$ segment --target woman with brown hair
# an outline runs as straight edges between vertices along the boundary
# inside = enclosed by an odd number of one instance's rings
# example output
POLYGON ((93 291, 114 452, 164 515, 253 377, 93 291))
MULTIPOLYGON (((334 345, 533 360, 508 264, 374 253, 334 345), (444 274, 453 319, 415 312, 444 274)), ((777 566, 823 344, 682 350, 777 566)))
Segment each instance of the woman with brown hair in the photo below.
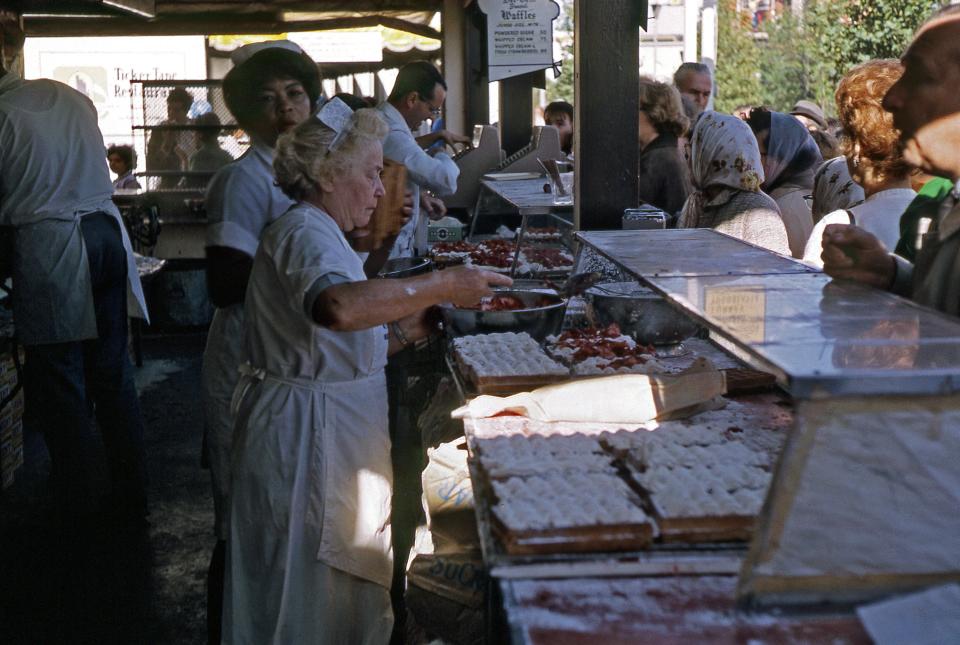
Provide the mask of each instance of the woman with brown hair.
POLYGON ((679 93, 675 88, 664 83, 649 81, 640 81, 639 140, 641 148, 638 167, 640 200, 653 205, 672 215, 676 215, 682 208, 690 191, 690 184, 685 162, 682 158, 677 139, 685 134, 690 123, 684 112, 679 93))
POLYGON ((903 158, 898 142, 898 131, 894 128, 892 115, 882 108, 883 97, 902 75, 903 69, 899 61, 891 59, 869 61, 855 67, 841 80, 836 93, 838 114, 844 129, 842 147, 852 179, 863 188, 865 199, 862 203, 847 210, 837 210, 824 216, 813 229, 806 246, 803 258, 806 263, 822 266, 821 258, 823 230, 829 224, 855 224, 876 236, 890 250, 894 249, 900 237, 899 220, 903 212, 916 195, 910 184, 911 168, 903 158))

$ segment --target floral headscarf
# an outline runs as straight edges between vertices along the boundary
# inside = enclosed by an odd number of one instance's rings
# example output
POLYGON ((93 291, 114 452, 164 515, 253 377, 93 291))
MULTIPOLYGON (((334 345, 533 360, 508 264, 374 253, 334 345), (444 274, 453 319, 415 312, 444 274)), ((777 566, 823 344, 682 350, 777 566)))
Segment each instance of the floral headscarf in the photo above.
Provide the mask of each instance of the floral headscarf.
POLYGON ((814 177, 812 213, 815 223, 827 214, 837 210, 850 208, 864 201, 865 197, 862 188, 852 180, 845 157, 841 156, 825 161, 817 171, 814 177))
POLYGON ((695 127, 691 139, 691 178, 695 190, 688 199, 681 216, 680 226, 695 227, 700 225, 704 207, 722 205, 730 200, 737 191, 759 192, 764 176, 758 144, 750 126, 737 117, 712 111, 702 113, 695 127), (721 188, 708 199, 705 192, 708 188, 721 188))
POLYGON ((771 112, 771 126, 767 141, 767 152, 764 162, 765 181, 762 188, 768 192, 781 185, 788 183, 809 188, 813 187, 813 172, 823 161, 818 147, 806 128, 793 116, 778 112, 771 112))

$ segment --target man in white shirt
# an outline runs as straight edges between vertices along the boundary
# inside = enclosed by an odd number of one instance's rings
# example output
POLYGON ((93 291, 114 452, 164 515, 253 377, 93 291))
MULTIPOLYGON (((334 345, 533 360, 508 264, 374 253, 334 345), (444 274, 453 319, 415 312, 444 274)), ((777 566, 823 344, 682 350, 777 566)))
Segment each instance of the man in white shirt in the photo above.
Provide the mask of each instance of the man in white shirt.
POLYGON ((45 79, 26 81, 0 67, 0 225, 12 233, 13 308, 17 339, 26 347, 25 386, 28 419, 43 433, 51 456, 51 484, 65 528, 76 528, 75 522, 99 509, 92 489, 93 473, 86 446, 93 431, 93 410, 103 438, 112 487, 108 510, 123 522, 142 527, 147 513, 142 421, 127 350, 127 296, 145 318, 146 309, 130 243, 115 204, 95 108, 87 97, 64 84, 45 79))
POLYGON ((426 213, 421 216, 420 190, 428 190, 438 195, 449 195, 456 191, 459 168, 447 153, 441 151, 432 156, 426 153, 417 142, 412 133, 426 118, 439 118, 446 93, 446 85, 438 70, 430 62, 418 61, 401 67, 389 99, 376 108, 382 112, 390 130, 383 144, 384 157, 403 164, 407 171, 407 188, 413 193, 413 215, 398 235, 389 257, 410 257, 425 252, 427 239, 427 220, 426 213))

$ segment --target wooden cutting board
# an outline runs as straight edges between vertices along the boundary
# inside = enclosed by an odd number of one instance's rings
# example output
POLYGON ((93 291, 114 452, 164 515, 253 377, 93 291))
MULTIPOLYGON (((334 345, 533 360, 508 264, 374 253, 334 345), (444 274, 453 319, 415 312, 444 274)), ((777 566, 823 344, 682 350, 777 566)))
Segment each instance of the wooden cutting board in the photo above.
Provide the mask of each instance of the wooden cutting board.
POLYGON ((355 248, 361 252, 370 252, 380 248, 386 239, 398 235, 403 225, 403 206, 406 190, 406 183, 407 171, 404 165, 384 158, 384 168, 381 177, 385 190, 384 196, 380 199, 368 225, 371 232, 367 235, 356 239, 355 248))

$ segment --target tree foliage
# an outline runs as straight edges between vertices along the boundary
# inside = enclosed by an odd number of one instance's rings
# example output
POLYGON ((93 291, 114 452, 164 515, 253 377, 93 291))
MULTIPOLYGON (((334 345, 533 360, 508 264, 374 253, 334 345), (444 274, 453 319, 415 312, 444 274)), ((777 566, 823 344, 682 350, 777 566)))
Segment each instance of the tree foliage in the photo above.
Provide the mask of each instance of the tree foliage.
POLYGON ((797 17, 787 10, 767 25, 767 40, 755 39, 749 34, 751 27, 742 16, 738 20, 730 16, 734 1, 720 3, 720 29, 717 78, 719 94, 718 109, 727 109, 741 103, 763 104, 779 110, 789 109, 798 99, 810 99, 823 106, 828 115, 835 113, 834 96, 835 88, 845 73, 856 64, 875 58, 897 58, 901 56, 918 26, 938 7, 947 3, 942 0, 808 0, 803 16, 797 17), (751 69, 759 75, 757 83, 744 83, 743 78, 751 69), (724 26, 739 29, 742 33, 724 38, 724 26), (731 75, 722 72, 729 63, 736 69, 731 75))
POLYGON ((559 0, 561 12, 554 26, 555 38, 561 46, 561 75, 554 80, 549 80, 551 75, 548 70, 547 92, 550 101, 559 100, 564 100, 572 104, 574 103, 574 4, 573 0, 559 0))
POLYGON ((729 112, 739 105, 756 103, 761 91, 757 63, 757 48, 751 32, 750 21, 746 13, 737 11, 736 0, 721 0, 718 4, 718 48, 716 72, 716 80, 719 91, 715 104, 716 109, 729 112))

